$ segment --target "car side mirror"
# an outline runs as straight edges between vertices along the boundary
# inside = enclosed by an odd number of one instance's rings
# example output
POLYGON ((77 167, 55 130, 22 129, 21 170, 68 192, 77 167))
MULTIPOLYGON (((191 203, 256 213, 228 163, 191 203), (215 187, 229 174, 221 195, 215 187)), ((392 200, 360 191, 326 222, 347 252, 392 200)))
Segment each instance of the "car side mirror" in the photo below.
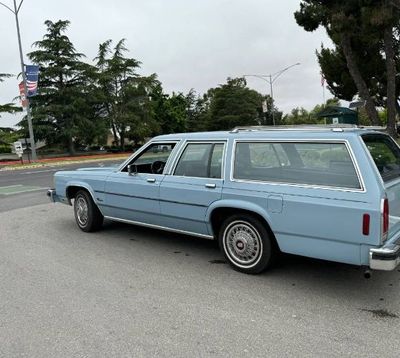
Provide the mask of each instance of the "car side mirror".
POLYGON ((128 174, 131 175, 136 175, 138 173, 137 169, 137 165, 133 164, 129 164, 131 165, 128 165, 128 174))

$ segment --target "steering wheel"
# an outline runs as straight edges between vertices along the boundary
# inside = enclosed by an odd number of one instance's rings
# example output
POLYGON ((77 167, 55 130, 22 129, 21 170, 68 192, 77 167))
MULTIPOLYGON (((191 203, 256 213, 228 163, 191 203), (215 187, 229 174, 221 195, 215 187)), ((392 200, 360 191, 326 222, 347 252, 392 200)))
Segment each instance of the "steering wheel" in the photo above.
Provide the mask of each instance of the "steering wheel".
POLYGON ((166 163, 162 161, 154 161, 151 165, 151 170, 153 174, 162 174, 164 167, 166 163))

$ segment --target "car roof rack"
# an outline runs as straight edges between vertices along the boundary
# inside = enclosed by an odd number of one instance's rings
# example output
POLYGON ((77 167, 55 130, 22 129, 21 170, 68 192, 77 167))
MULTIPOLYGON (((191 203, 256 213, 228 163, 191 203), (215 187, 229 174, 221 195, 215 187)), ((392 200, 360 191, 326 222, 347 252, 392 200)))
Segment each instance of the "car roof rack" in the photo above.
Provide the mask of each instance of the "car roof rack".
POLYGON ((326 124, 302 125, 290 125, 268 126, 239 126, 232 129, 229 133, 237 133, 243 131, 253 132, 254 131, 279 131, 283 130, 298 131, 325 131, 330 129, 332 131, 343 132, 344 130, 359 129, 385 130, 385 127, 378 127, 360 126, 353 124, 346 124, 332 124, 324 125, 326 124))

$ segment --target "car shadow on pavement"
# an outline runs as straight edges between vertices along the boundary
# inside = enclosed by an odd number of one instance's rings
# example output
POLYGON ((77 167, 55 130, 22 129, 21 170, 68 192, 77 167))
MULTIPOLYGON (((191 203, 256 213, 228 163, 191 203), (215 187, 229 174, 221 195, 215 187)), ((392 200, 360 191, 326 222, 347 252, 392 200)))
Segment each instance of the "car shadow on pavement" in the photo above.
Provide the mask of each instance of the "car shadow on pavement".
POLYGON ((332 299, 354 308, 359 312, 370 313, 373 317, 396 318, 400 313, 398 306, 400 283, 400 269, 390 272, 373 271, 371 279, 364 278, 362 268, 355 266, 286 254, 281 254, 277 263, 272 268, 260 275, 247 275, 238 273, 232 270, 220 252, 216 241, 210 240, 143 227, 115 222, 106 221, 103 228, 100 232, 108 235, 101 235, 101 239, 107 241, 114 246, 117 240, 124 246, 129 243, 141 245, 141 249, 147 249, 170 254, 170 260, 177 260, 183 257, 191 257, 184 265, 192 265, 194 261, 204 268, 204 273, 208 275, 210 271, 217 271, 222 279, 237 280, 241 283, 255 285, 261 289, 270 290, 282 286, 290 292, 302 295, 309 300, 325 298, 329 301, 332 299))

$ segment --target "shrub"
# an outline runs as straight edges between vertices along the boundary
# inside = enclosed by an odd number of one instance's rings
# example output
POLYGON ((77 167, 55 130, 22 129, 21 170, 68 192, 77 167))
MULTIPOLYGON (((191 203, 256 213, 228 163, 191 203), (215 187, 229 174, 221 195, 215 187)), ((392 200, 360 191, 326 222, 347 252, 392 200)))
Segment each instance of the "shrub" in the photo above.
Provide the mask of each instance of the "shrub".
POLYGON ((7 154, 12 153, 11 148, 9 145, 0 145, 0 153, 5 153, 7 154))

